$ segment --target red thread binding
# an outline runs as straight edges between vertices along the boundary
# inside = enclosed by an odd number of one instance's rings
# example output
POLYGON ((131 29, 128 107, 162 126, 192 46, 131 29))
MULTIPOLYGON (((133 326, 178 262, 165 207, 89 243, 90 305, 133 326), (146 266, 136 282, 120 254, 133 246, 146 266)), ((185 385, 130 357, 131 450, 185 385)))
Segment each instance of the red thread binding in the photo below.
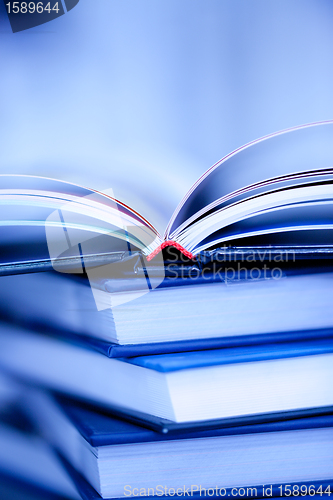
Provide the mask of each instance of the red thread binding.
POLYGON ((181 252, 187 257, 190 259, 194 259, 194 255, 190 252, 188 251, 178 243, 176 241, 168 240, 169 241, 165 241, 155 249, 152 253, 147 256, 147 261, 148 261, 152 260, 155 256, 165 248, 169 246, 173 246, 174 247, 181 252))

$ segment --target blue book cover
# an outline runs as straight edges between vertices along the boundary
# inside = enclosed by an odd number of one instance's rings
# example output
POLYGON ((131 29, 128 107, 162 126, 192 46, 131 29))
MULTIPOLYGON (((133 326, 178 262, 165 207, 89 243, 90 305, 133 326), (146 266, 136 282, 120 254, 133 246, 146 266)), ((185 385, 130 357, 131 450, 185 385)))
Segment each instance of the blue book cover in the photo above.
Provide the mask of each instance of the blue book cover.
MULTIPOLYGON (((246 335, 235 337, 226 337, 188 340, 168 342, 158 342, 142 344, 137 344, 121 345, 86 336, 60 332, 54 332, 55 336, 81 346, 93 349, 111 358, 128 358, 161 354, 184 353, 195 351, 212 350, 233 347, 243 347, 289 341, 294 342, 305 340, 329 339, 333 338, 333 328, 324 328, 324 329, 270 333, 258 335, 246 335)), ((45 328, 41 331, 46 334, 45 328)))
POLYGON ((97 411, 96 407, 80 403, 58 395, 56 400, 61 409, 71 421, 88 443, 95 447, 100 446, 173 440, 178 439, 188 439, 219 436, 227 436, 254 433, 273 432, 302 429, 333 427, 333 407, 309 412, 288 412, 274 416, 270 415, 249 419, 231 419, 218 422, 207 422, 203 424, 184 427, 180 425, 172 427, 166 427, 167 432, 160 432, 144 427, 138 423, 127 421, 107 411, 97 411))
POLYGON ((122 360, 145 368, 165 373, 167 372, 178 371, 193 368, 240 363, 252 362, 277 359, 291 358, 312 355, 331 353, 333 352, 333 339, 329 338, 327 339, 319 339, 308 341, 279 343, 239 347, 211 350, 197 351, 184 353, 162 354, 134 357, 122 360))
MULTIPOLYGON (((264 414, 248 415, 239 417, 221 418, 197 421, 181 422, 174 422, 170 420, 134 410, 114 405, 100 405, 85 398, 79 398, 74 401, 80 406, 80 413, 84 407, 89 411, 93 412, 93 419, 98 415, 105 415, 121 422, 120 427, 125 429, 125 425, 129 424, 146 431, 158 433, 158 435, 165 436, 170 435, 171 440, 177 433, 188 433, 194 436, 198 432, 214 432, 218 429, 225 429, 226 433, 229 428, 243 430, 259 428, 254 426, 287 422, 300 419, 314 417, 325 417, 333 414, 333 406, 328 406, 295 410, 291 410, 282 412, 272 412, 264 414)), ((76 420, 73 403, 75 404, 72 398, 70 408, 67 413, 80 425, 80 419, 76 420)), ((64 403, 67 412, 66 403, 67 397, 62 393, 54 392, 55 396, 64 403)), ((87 440, 91 439, 97 442, 97 437, 86 434, 87 440)), ((159 440, 156 434, 146 434, 151 437, 155 436, 155 440, 159 440)), ((123 436, 118 439, 125 439, 123 436)), ((84 430, 88 432, 88 427, 84 430)))

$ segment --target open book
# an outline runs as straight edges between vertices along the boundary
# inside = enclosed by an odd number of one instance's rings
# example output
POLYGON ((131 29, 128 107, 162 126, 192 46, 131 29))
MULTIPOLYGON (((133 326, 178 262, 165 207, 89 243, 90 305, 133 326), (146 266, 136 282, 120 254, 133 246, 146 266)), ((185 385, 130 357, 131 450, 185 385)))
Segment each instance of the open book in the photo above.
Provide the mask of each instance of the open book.
POLYGON ((144 217, 112 196, 112 191, 103 193, 60 181, 30 176, 1 176, 0 200, 1 206, 0 219, 1 231, 2 263, 29 261, 51 257, 53 262, 61 259, 121 252, 125 250, 132 252, 139 251, 149 262, 166 247, 174 247, 189 259, 193 259, 201 252, 223 246, 280 245, 314 248, 333 244, 333 121, 299 127, 280 132, 255 141, 235 151, 211 167, 191 188, 177 207, 162 236, 144 217))

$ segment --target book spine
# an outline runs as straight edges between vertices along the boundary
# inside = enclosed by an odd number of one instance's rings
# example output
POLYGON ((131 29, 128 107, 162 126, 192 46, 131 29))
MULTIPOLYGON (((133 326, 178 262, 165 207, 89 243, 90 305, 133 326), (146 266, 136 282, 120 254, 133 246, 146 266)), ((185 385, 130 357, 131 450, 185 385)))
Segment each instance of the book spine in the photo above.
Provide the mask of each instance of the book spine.
POLYGON ((193 254, 187 250, 181 245, 175 241, 171 240, 166 240, 161 244, 152 252, 147 256, 147 260, 150 261, 159 253, 165 248, 171 246, 172 246, 178 250, 191 260, 195 259, 195 258, 194 254, 193 254))

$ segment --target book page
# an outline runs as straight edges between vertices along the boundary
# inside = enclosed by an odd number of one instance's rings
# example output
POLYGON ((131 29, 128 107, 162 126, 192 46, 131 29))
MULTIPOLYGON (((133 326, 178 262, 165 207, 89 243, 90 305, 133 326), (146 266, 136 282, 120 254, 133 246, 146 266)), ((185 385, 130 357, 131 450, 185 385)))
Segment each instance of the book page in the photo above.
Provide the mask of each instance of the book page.
POLYGON ((167 238, 173 238, 183 228, 187 226, 196 219, 218 206, 225 205, 247 198, 251 195, 266 191, 269 180, 273 179, 275 183, 283 181, 285 187, 294 185, 297 181, 297 174, 303 177, 308 173, 313 176, 322 170, 322 175, 326 174, 326 178, 333 179, 331 167, 333 166, 333 122, 329 121, 284 131, 255 141, 235 151, 210 168, 194 185, 182 201, 173 216, 167 230, 167 238), (282 177, 290 175, 289 180, 282 177))
POLYGON ((159 237, 153 226, 142 217, 124 204, 114 199, 113 192, 103 193, 61 181, 32 176, 17 176, 1 175, 0 202, 1 207, 0 216, 0 243, 2 247, 1 263, 8 263, 64 257, 87 255, 134 250, 143 250, 159 237))

